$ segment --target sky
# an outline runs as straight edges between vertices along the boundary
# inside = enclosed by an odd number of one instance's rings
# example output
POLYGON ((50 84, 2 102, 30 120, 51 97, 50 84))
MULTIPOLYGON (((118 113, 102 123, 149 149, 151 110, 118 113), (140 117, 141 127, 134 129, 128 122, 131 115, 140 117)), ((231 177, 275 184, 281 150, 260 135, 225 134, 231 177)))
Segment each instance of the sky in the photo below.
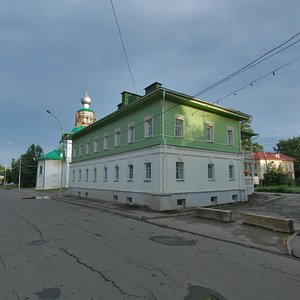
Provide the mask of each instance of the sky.
MULTIPOLYGON (((46 153, 58 147, 61 131, 58 122, 45 111, 50 110, 60 121, 64 131, 68 131, 74 127, 76 111, 82 107, 80 100, 84 93, 86 80, 91 101, 98 120, 116 110, 121 100, 120 93, 126 90, 143 95, 145 87, 156 81, 162 83, 164 87, 190 95, 194 95, 248 64, 300 32, 300 0, 294 0, 150 0, 113 0, 114 6, 136 89, 132 82, 114 17, 111 0, 0 0, 0 165, 9 165, 12 159, 26 152, 31 143, 41 146, 46 153)), ((260 135, 255 141, 263 145, 266 151, 271 151, 278 141, 300 135, 300 83, 300 44, 299 35, 291 40, 294 45, 228 81, 202 94, 198 98, 213 102, 247 85, 247 87, 219 101, 220 105, 253 115, 252 128, 260 135)))

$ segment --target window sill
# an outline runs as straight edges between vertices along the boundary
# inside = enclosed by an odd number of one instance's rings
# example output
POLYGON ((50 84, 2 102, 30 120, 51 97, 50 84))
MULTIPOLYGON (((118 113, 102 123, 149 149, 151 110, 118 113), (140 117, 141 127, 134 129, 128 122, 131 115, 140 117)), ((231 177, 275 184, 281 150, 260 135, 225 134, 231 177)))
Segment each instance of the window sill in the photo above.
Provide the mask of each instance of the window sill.
POLYGON ((176 182, 184 182, 186 180, 184 179, 176 179, 176 182))
POLYGON ((151 179, 145 179, 144 182, 151 182, 151 179))
POLYGON ((133 182, 133 179, 128 179, 127 182, 133 182))

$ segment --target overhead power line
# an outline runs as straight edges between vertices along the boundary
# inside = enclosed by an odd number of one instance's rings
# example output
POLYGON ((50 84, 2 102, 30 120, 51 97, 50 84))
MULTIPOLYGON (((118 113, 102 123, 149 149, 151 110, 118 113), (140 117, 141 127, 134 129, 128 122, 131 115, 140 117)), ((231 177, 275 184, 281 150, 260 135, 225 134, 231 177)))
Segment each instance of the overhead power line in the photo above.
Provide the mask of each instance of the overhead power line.
POLYGON ((123 50, 127 64, 131 79, 132 83, 134 87, 135 93, 137 93, 136 85, 133 77, 129 61, 128 57, 123 40, 120 28, 117 17, 114 6, 113 1, 114 0, 111 0, 111 4, 114 16, 118 31, 119 35, 123 50))
POLYGON ((236 95, 237 93, 238 92, 248 87, 253 87, 254 83, 259 81, 270 75, 275 75, 277 71, 278 71, 283 68, 291 65, 292 63, 300 58, 300 56, 297 57, 291 61, 281 66, 262 76, 253 80, 249 83, 239 88, 220 98, 216 101, 213 103, 220 103, 218 102, 232 95, 236 95))
POLYGON ((274 56, 291 47, 300 41, 300 39, 287 46, 282 49, 279 49, 282 47, 286 45, 295 38, 300 35, 300 31, 287 40, 274 48, 268 51, 254 60, 249 63, 241 68, 222 79, 202 90, 193 95, 195 97, 207 92, 208 91, 231 79, 236 76, 255 66, 268 59, 274 56), (273 53, 271 53, 275 51, 277 52, 273 53))

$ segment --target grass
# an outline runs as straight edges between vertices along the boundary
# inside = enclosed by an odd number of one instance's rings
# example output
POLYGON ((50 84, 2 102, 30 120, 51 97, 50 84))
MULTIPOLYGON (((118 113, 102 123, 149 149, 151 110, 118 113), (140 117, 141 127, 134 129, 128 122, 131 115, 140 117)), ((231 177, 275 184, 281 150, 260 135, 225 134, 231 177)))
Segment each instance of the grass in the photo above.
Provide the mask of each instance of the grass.
POLYGON ((256 192, 264 192, 281 193, 289 193, 300 194, 300 187, 296 186, 280 185, 278 186, 257 186, 255 189, 256 192))

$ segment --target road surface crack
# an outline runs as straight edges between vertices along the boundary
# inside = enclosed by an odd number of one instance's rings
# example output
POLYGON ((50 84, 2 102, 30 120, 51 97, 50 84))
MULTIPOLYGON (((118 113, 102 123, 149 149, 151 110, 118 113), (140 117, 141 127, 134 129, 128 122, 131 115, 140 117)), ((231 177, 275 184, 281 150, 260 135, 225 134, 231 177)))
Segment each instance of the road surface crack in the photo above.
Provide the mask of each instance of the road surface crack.
POLYGON ((26 223, 34 228, 35 230, 39 235, 42 241, 43 240, 44 240, 43 234, 42 233, 40 229, 34 224, 30 222, 24 217, 18 213, 14 210, 14 213, 26 223))
POLYGON ((77 263, 85 267, 91 271, 97 273, 104 281, 109 283, 113 285, 112 286, 118 290, 119 290, 123 297, 123 300, 125 295, 131 297, 140 298, 144 298, 144 297, 128 293, 121 289, 121 287, 116 284, 115 281, 111 280, 100 271, 94 268, 81 260, 80 258, 73 254, 69 251, 63 248, 61 248, 61 252, 62 251, 69 256, 75 259, 77 263))
POLYGON ((7 271, 6 265, 4 260, 1 254, 0 255, 0 260, 2 264, 4 270, 7 271))
POLYGON ((18 300, 22 300, 18 293, 17 292, 13 286, 12 289, 12 290, 15 295, 16 296, 18 300))

